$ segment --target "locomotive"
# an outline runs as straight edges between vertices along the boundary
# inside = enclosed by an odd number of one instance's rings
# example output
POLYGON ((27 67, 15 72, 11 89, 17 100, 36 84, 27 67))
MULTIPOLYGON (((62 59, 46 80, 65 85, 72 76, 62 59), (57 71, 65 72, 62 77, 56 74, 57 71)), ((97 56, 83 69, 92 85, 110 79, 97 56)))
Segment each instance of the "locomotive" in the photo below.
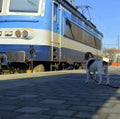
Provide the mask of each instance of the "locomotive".
POLYGON ((72 69, 78 69, 84 66, 84 54, 87 52, 92 52, 97 58, 101 58, 101 47, 103 35, 91 21, 90 21, 82 14, 78 10, 73 4, 73 3, 66 0, 0 0, 0 64, 2 69, 5 65, 13 74, 16 70, 19 72, 30 70, 34 72, 49 71, 57 70, 68 69, 72 66, 72 69))

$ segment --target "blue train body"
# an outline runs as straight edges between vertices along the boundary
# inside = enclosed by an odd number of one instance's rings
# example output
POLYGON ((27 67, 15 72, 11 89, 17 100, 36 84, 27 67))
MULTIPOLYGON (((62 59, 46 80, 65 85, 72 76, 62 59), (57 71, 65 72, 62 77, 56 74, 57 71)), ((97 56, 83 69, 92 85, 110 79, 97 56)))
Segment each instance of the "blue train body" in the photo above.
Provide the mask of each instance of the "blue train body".
POLYGON ((90 51, 95 55, 101 56, 101 40, 103 36, 97 29, 96 26, 89 21, 71 4, 65 0, 31 0, 10 0, 3 1, 5 0, 0 0, 0 55, 4 61, 9 63, 11 67, 17 68, 21 68, 21 63, 25 64, 26 66, 23 65, 22 70, 24 67, 28 67, 24 69, 32 68, 33 69, 38 66, 41 72, 45 67, 47 70, 60 69, 69 65, 73 64, 78 67, 84 62, 84 53, 90 51), (42 64, 42 69, 40 68, 42 64), (28 6, 29 7, 23 7, 28 6))

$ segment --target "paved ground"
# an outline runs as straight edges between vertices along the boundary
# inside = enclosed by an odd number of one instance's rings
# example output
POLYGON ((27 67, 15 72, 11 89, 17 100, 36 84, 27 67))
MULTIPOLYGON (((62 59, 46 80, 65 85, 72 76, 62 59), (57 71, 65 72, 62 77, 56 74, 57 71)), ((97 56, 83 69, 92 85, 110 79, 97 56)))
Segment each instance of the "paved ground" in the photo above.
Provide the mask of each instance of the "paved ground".
MULTIPOLYGON (((77 70, 77 73, 71 73, 52 76, 41 77, 24 79, 25 78, 13 80, 1 80, 0 83, 0 119, 120 119, 120 89, 116 89, 107 87, 100 85, 95 84, 92 80, 87 84, 84 83, 86 76, 84 73, 79 73, 77 70)), ((111 73, 110 75, 111 83, 114 85, 120 85, 120 77, 119 72, 120 72, 119 68, 115 69, 114 70, 111 66, 110 69, 111 73)), ((103 78, 105 79, 104 75, 103 78)))

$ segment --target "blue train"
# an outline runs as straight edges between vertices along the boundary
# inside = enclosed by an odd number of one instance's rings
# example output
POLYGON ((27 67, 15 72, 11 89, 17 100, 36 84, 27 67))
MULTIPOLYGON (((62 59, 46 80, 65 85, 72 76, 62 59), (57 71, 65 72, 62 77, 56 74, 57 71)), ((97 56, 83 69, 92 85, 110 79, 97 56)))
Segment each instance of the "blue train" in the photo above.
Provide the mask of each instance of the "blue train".
POLYGON ((69 67, 76 68, 80 68, 84 63, 84 54, 91 51, 96 57, 101 57, 101 39, 103 38, 103 34, 98 30, 94 24, 88 20, 84 15, 79 12, 73 4, 73 0, 71 3, 69 0, 0 0, 0 60, 1 67, 6 64, 9 69, 14 72, 16 70, 20 72, 21 71, 30 69, 34 72, 46 71, 51 70, 58 70, 65 69, 69 67))

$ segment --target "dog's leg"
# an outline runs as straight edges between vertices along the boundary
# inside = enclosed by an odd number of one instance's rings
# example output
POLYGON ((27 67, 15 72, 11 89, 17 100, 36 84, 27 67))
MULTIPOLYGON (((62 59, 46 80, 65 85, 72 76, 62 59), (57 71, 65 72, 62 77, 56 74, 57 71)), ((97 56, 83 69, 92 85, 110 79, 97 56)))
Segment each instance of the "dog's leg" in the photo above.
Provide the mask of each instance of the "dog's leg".
POLYGON ((99 79, 98 84, 101 84, 102 82, 102 75, 103 67, 101 59, 100 61, 97 61, 97 68, 99 79))
POLYGON ((109 77, 108 69, 108 65, 105 65, 104 68, 104 72, 106 76, 107 80, 106 84, 110 84, 109 77))
POLYGON ((102 77, 100 73, 98 73, 99 77, 99 81, 98 84, 100 85, 102 82, 102 77))
POLYGON ((96 71, 94 71, 93 74, 94 79, 96 79, 96 71))
POLYGON ((106 84, 110 84, 109 78, 109 74, 107 72, 106 74, 107 80, 106 84))
POLYGON ((102 82, 102 68, 100 67, 99 66, 97 70, 98 72, 99 80, 98 84, 101 84, 102 82))
POLYGON ((89 70, 87 68, 86 73, 87 77, 85 78, 87 78, 85 82, 87 82, 85 83, 89 82, 89 70))

